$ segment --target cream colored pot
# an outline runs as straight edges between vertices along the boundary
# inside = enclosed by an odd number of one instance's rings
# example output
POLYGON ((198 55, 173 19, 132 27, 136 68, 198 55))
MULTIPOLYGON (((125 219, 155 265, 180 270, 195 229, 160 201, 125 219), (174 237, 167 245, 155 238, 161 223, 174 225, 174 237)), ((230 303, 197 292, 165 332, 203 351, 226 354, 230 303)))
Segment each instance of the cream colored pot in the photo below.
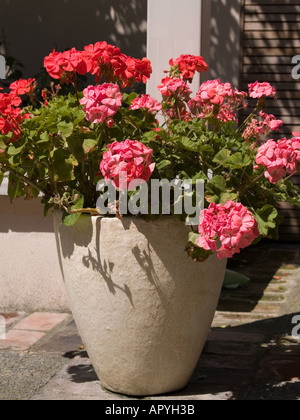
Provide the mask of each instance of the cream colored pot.
POLYGON ((203 263, 194 263, 185 252, 189 229, 177 219, 163 218, 151 224, 138 218, 126 218, 122 219, 83 216, 74 227, 64 227, 56 213, 55 224, 61 267, 72 311, 80 334, 95 370, 103 386, 111 391, 132 396, 143 396, 167 393, 184 388, 192 375, 203 349, 214 315, 218 301, 226 268, 226 261, 218 261, 217 257, 213 256, 203 263))

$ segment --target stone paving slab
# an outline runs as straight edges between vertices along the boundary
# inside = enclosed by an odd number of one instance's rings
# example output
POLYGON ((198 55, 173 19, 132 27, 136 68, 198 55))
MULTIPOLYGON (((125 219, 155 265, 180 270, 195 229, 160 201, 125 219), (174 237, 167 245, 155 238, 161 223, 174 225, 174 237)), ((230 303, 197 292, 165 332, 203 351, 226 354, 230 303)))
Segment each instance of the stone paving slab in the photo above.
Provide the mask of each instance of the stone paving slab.
POLYGON ((0 340, 0 349, 23 350, 23 351, 27 350, 45 336, 45 334, 41 332, 33 331, 29 332, 20 330, 10 330, 6 335, 6 340, 0 340))

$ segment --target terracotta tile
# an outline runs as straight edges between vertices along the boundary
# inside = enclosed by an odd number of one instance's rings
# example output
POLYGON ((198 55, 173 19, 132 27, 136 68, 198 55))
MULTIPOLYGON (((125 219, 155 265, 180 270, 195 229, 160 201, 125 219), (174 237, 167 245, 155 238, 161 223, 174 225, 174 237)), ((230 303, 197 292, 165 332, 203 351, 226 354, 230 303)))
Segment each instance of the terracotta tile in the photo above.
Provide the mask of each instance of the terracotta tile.
POLYGON ((22 312, 12 312, 8 313, 4 312, 6 313, 0 313, 0 316, 4 317, 6 325, 7 328, 16 322, 26 314, 22 312))
POLYGON ((31 331, 11 330, 7 332, 5 340, 0 340, 0 349, 5 349, 26 350, 32 346, 38 341, 46 335, 41 332, 31 331))
POLYGON ((41 313, 37 312, 27 317, 18 323, 14 328, 16 330, 21 330, 42 331, 50 331, 55 327, 63 322, 69 315, 64 313, 41 313))

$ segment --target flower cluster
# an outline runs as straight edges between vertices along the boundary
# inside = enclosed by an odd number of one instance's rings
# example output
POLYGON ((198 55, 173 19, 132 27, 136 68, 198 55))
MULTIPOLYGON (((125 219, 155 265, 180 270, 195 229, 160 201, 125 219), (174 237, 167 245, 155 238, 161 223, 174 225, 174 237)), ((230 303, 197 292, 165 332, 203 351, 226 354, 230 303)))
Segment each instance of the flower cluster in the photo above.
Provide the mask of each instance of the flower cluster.
POLYGON ((14 134, 13 135, 10 141, 17 141, 21 136, 22 132, 21 125, 25 119, 30 118, 29 114, 23 114, 20 106, 22 102, 20 96, 27 94, 32 95, 34 91, 35 87, 35 79, 31 79, 25 80, 21 79, 21 80, 15 82, 10 85, 10 93, 1 93, 2 89, 0 87, 0 133, 6 136, 10 133, 14 134))
POLYGON ((288 174, 293 175, 300 169, 300 138, 284 139, 282 139, 277 142, 273 140, 269 140, 258 149, 256 160, 256 164, 266 167, 265 176, 272 184, 276 184, 288 174))
POLYGON ((167 77, 162 80, 162 81, 158 88, 161 93, 163 97, 168 97, 176 95, 182 97, 186 100, 188 99, 190 94, 192 93, 188 85, 181 79, 179 78, 167 77))
POLYGON ((249 85, 249 95, 250 97, 255 99, 259 99, 267 97, 271 97, 276 98, 276 90, 267 82, 259 83, 261 82, 256 81, 256 82, 249 85))
POLYGON ((31 95, 34 93, 36 86, 36 80, 34 79, 27 79, 29 80, 19 79, 21 80, 15 82, 10 85, 10 88, 12 95, 19 96, 25 95, 26 94, 31 95))
POLYGON ((191 82, 196 72, 208 71, 208 66, 202 57, 198 56, 190 55, 182 55, 176 59, 171 59, 169 63, 171 67, 171 74, 176 74, 178 71, 183 80, 187 80, 191 82))
MULTIPOLYGON (((148 94, 124 93, 123 89, 140 82, 145 83, 152 72, 151 63, 147 58, 137 59, 121 53, 120 49, 105 42, 86 45, 82 52, 74 48, 61 53, 55 50, 43 60, 47 71, 59 84, 51 83, 50 91, 43 85, 38 91, 43 99, 35 97, 36 83, 34 79, 22 80, 12 83, 8 92, 0 90, 0 174, 9 173, 9 196, 30 199, 42 193, 46 212, 53 207, 62 208, 64 223, 69 226, 76 223, 82 213, 98 214, 96 186, 99 181, 104 185, 103 178, 127 197, 126 189, 130 189, 131 203, 140 199, 136 186, 149 181, 151 177, 179 184, 184 180, 184 194, 178 198, 171 190, 172 202, 167 209, 176 215, 176 204, 184 201, 180 218, 199 225, 199 219, 191 216, 185 202, 186 197, 197 203, 198 181, 204 181, 204 204, 206 208, 201 214, 199 233, 191 232, 187 251, 195 261, 203 261, 215 251, 220 259, 231 257, 260 237, 276 238, 281 218, 278 212, 277 200, 300 205, 298 188, 288 179, 300 169, 300 133, 294 133, 292 139, 268 140, 271 131, 278 131, 283 122, 265 111, 267 103, 266 98, 276 98, 276 90, 268 83, 252 82, 245 93, 218 79, 205 81, 193 98, 190 84, 197 72, 207 71, 207 65, 201 56, 185 55, 170 60, 170 65, 157 89, 163 99, 159 102, 148 94), (96 84, 79 92, 79 75, 90 74, 96 78, 96 84), (237 113, 249 105, 257 104, 240 125, 237 113), (22 111, 21 95, 28 95, 33 107, 22 111), (68 89, 60 89, 62 83, 71 84, 68 89), (163 122, 157 119, 158 112, 163 122)), ((156 217, 157 209, 150 209, 152 202, 159 203, 159 214, 165 214, 164 194, 154 197, 155 192, 149 191, 148 203, 151 216, 156 217)), ((115 202, 108 205, 108 212, 121 216, 123 211, 117 193, 115 202)))
POLYGON ((83 75, 87 74, 89 70, 88 63, 82 53, 74 48, 71 49, 62 53, 54 51, 48 56, 44 58, 44 66, 51 77, 55 79, 66 83, 75 82, 77 74, 83 75))
POLYGON ((112 181, 114 186, 119 189, 123 189, 127 188, 130 182, 135 181, 139 183, 143 181, 147 182, 151 176, 155 168, 155 163, 151 163, 152 159, 152 150, 140 142, 127 139, 125 142, 118 142, 116 141, 108 146, 108 151, 103 154, 103 159, 100 165, 100 169, 104 177, 107 182, 112 181))
MULTIPOLYGON (((227 83, 222 83, 219 79, 206 81, 201 85, 199 91, 195 97, 189 101, 188 105, 192 114, 198 118, 209 118, 213 116, 218 120, 224 123, 231 121, 238 122, 237 113, 241 108, 247 107, 247 104, 244 105, 244 101, 247 96, 260 100, 269 97, 276 97, 276 90, 267 82, 262 83, 256 82, 249 85, 249 93, 232 88, 231 84, 227 83)), ((259 121, 256 119, 252 119, 247 128, 244 134, 244 138, 257 137, 257 135, 268 135, 272 129, 276 131, 282 125, 282 121, 278 120, 272 115, 268 115, 261 111, 260 116, 263 121, 259 121)))
POLYGON ((224 205, 211 203, 209 208, 202 211, 200 218, 200 222, 199 229, 200 237, 198 242, 198 246, 208 251, 217 251, 219 259, 230 258, 244 248, 249 247, 259 235, 258 225, 252 213, 240 203, 236 203, 230 200, 224 205), (218 250, 218 241, 222 243, 218 250))
POLYGON ((123 98, 118 85, 114 84, 106 83, 105 84, 94 86, 90 86, 83 91, 83 97, 80 102, 83 106, 86 113, 86 119, 92 123, 102 123, 106 122, 107 125, 110 126, 114 123, 112 118, 117 112, 120 107, 121 107, 123 98))
POLYGON ((95 44, 91 44, 85 47, 83 51, 78 51, 74 48, 62 53, 54 51, 44 59, 44 65, 50 76, 65 83, 75 83, 77 74, 82 75, 89 73, 96 76, 96 82, 99 83, 104 76, 107 82, 121 81, 123 87, 131 85, 136 81, 145 83, 152 73, 152 69, 150 61, 146 58, 140 59, 133 58, 121 53, 120 49, 105 42, 98 42, 95 44))
POLYGON ((233 92, 232 87, 230 83, 223 84, 219 79, 217 80, 211 80, 206 82, 201 85, 199 91, 198 95, 200 100, 204 101, 208 101, 212 104, 218 105, 222 105, 227 97, 233 97, 233 92))
POLYGON ((151 62, 147 58, 143 58, 142 60, 127 56, 121 52, 119 48, 108 44, 104 41, 89 45, 84 48, 83 56, 87 61, 89 65, 89 72, 96 76, 96 81, 98 82, 102 79, 103 75, 107 81, 114 82, 118 80, 122 81, 122 86, 125 87, 133 84, 134 81, 146 83, 152 72, 151 62))
POLYGON ((248 93, 242 92, 232 88, 231 84, 227 83, 222 83, 219 79, 206 81, 201 85, 196 97, 189 101, 188 105, 191 111, 192 115, 194 115, 198 118, 209 118, 213 116, 218 120, 224 123, 230 121, 237 122, 237 111, 243 106, 243 102, 248 93))
POLYGON ((138 97, 133 100, 129 108, 131 110, 143 109, 147 109, 149 112, 153 112, 160 111, 162 108, 162 104, 157 101, 156 99, 151 97, 150 95, 145 94, 143 95, 138 97))
POLYGON ((260 120, 254 118, 250 121, 242 135, 245 140, 248 141, 252 138, 259 139, 262 135, 265 139, 272 131, 279 131, 279 129, 283 124, 283 120, 277 120, 275 116, 271 114, 267 114, 263 111, 260 111, 260 120))

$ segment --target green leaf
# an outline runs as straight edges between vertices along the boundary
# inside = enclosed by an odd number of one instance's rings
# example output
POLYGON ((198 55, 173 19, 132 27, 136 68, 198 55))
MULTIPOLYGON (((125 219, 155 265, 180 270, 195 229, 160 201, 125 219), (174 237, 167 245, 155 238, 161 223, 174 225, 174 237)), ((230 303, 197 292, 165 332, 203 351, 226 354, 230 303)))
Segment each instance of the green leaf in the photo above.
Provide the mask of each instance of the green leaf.
POLYGON ((4 178, 4 175, 1 171, 0 174, 0 187, 2 183, 4 178))
POLYGON ((213 153, 215 152, 213 148, 209 145, 199 145, 198 147, 198 151, 201 153, 213 153))
POLYGON ((66 123, 68 122, 63 121, 59 123, 58 122, 57 128, 58 126, 58 130, 60 130, 64 137, 68 138, 69 137, 72 135, 74 128, 74 126, 72 122, 66 123))
POLYGON ((68 151, 61 149, 55 149, 51 154, 53 161, 54 171, 55 173, 54 177, 56 182, 61 182, 73 180, 75 179, 74 174, 74 167, 78 165, 78 163, 74 156, 70 155, 68 151))
POLYGON ((197 143, 192 141, 187 137, 183 137, 181 138, 180 138, 179 142, 184 148, 185 149, 192 152, 199 152, 199 143, 197 143))
MULTIPOLYGON (((63 218, 62 218, 64 225, 70 227, 76 224, 80 217, 81 217, 82 213, 70 214, 66 212, 63 213, 63 218)), ((71 210, 78 210, 83 208, 84 206, 84 196, 77 191, 73 190, 72 194, 74 197, 78 197, 74 200, 74 205, 71 206, 71 210)))
POLYGON ((85 139, 83 143, 83 149, 85 153, 86 154, 87 154, 93 151, 96 147, 98 143, 98 141, 94 139, 85 139))
POLYGON ((213 177, 211 181, 206 185, 206 193, 209 198, 210 196, 209 202, 213 202, 217 204, 219 204, 221 200, 222 196, 226 191, 227 185, 225 179, 220 175, 216 175, 218 176, 213 177))
POLYGON ((138 94, 135 92, 133 92, 129 94, 128 97, 128 102, 130 105, 132 101, 137 98, 138 94))
POLYGON ((226 190, 226 182, 224 178, 220 175, 217 175, 216 177, 215 175, 207 185, 207 190, 219 196, 226 190))
POLYGON ((50 211, 54 206, 54 204, 53 203, 49 203, 46 201, 42 201, 43 204, 44 202, 44 217, 47 217, 49 215, 50 211))
POLYGON ((241 169, 251 164, 251 160, 249 156, 240 152, 238 152, 231 156, 228 161, 228 165, 230 168, 237 169, 241 169))
POLYGON ((19 154, 23 151, 24 147, 25 146, 22 146, 18 148, 14 147, 15 146, 10 146, 8 149, 7 153, 11 156, 15 156, 19 154))
POLYGON ((49 136, 48 132, 46 132, 42 133, 39 137, 39 141, 38 139, 37 144, 40 144, 49 142, 50 137, 49 136))
POLYGON ((23 186, 19 178, 10 173, 9 176, 8 190, 8 194, 9 198, 14 199, 15 199, 24 195, 23 186))
POLYGON ((218 164, 223 165, 228 161, 231 154, 230 150, 226 149, 224 149, 217 153, 213 160, 213 162, 218 164))
POLYGON ((226 204, 228 200, 232 200, 230 201, 236 202, 238 198, 238 195, 235 193, 229 193, 225 192, 227 193, 222 194, 220 198, 220 204, 226 205, 224 204, 226 204))
POLYGON ((68 145, 73 155, 77 160, 78 161, 82 162, 85 158, 85 154, 83 148, 83 141, 84 141, 82 137, 78 135, 71 135, 67 140, 68 145))
POLYGON ((208 259, 211 254, 212 256, 212 251, 207 251, 202 248, 198 246, 198 241, 201 235, 196 233, 192 232, 189 235, 189 240, 188 245, 186 249, 186 251, 191 258, 195 261, 203 262, 208 259))
POLYGON ((278 212, 276 208, 274 206, 270 205, 265 205, 262 209, 258 210, 255 216, 255 217, 257 221, 259 230, 262 235, 267 236, 269 232, 270 229, 274 229, 277 225, 276 220, 278 217, 278 212))
POLYGON ((78 110, 78 112, 74 114, 74 119, 75 117, 74 123, 75 128, 77 126, 85 119, 85 114, 82 110, 78 110))
POLYGON ((195 245, 199 244, 198 243, 199 237, 200 239, 200 234, 194 232, 190 232, 189 235, 189 243, 191 243, 195 245))
POLYGON ((161 171, 168 168, 172 165, 172 162, 169 160, 164 160, 160 162, 156 165, 158 170, 161 171))
POLYGON ((125 93, 123 93, 123 102, 128 105, 132 104, 130 103, 139 95, 135 92, 133 92, 129 94, 125 93))

